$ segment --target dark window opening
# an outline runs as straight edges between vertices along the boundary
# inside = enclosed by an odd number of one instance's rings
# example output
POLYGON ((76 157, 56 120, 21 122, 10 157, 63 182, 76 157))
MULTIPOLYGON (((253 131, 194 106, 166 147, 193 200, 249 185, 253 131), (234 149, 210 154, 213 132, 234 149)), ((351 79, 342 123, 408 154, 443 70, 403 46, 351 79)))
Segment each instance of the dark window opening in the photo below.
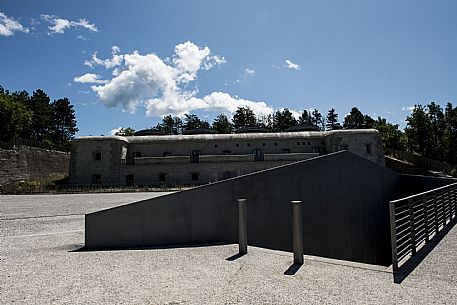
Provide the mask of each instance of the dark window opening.
POLYGON ((262 143, 262 146, 266 146, 266 143, 262 143))
POLYGON ((95 152, 94 155, 94 160, 96 161, 100 161, 101 159, 101 152, 95 152))
POLYGON ((200 150, 193 150, 192 152, 191 159, 191 163, 199 163, 199 159, 201 152, 200 150))
POLYGON ((282 149, 282 153, 285 154, 289 154, 290 153, 290 149, 282 149))
POLYGON ((218 144, 214 144, 214 147, 217 148, 218 146, 218 144))
POLYGON ((297 142, 297 145, 300 145, 300 142, 297 142))
POLYGON ((101 184, 101 175, 99 175, 95 174, 97 175, 92 175, 92 184, 101 184))
POLYGON ((372 152, 372 145, 370 144, 366 144, 366 153, 371 154, 372 152))
POLYGON ((274 146, 278 146, 278 143, 274 143, 274 146))
POLYGON ((141 156, 141 152, 135 152, 133 153, 134 157, 135 158, 140 158, 141 156))
POLYGON ((199 181, 199 173, 192 173, 191 176, 191 180, 194 181, 199 181))
POLYGON ((231 151, 229 150, 224 150, 223 153, 223 155, 230 155, 231 153, 231 151))
POLYGON ((130 175, 126 175, 126 185, 134 185, 134 175, 132 174, 128 174, 130 175))
POLYGON ((252 152, 254 155, 254 159, 255 161, 259 161, 263 160, 263 157, 261 149, 253 149, 252 152))
POLYGON ((311 142, 306 143, 309 145, 311 145, 311 142))
POLYGON ((306 142, 302 142, 302 145, 306 145, 306 142))
POLYGON ((236 147, 239 147, 239 144, 237 142, 236 147))
POLYGON ((316 153, 317 153, 321 154, 322 150, 322 147, 313 147, 313 152, 316 153))
POLYGON ((250 147, 251 145, 252 144, 248 143, 247 146, 250 147))
POLYGON ((167 173, 159 173, 159 181, 162 182, 166 182, 167 180, 167 175, 168 177, 167 173))
POLYGON ((171 153, 167 151, 168 152, 165 152, 163 153, 163 157, 168 157, 172 154, 171 153))

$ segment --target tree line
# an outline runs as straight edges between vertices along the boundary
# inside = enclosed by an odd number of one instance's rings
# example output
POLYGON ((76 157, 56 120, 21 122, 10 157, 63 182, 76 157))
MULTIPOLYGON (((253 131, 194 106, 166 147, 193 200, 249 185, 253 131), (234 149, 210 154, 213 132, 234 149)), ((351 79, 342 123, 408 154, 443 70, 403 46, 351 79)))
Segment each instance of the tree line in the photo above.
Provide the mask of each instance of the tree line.
MULTIPOLYGON (((318 109, 304 110, 297 119, 289 109, 276 110, 272 115, 264 116, 256 116, 253 110, 248 107, 239 107, 231 119, 224 114, 220 114, 210 123, 194 114, 185 114, 183 119, 169 115, 165 116, 153 129, 166 134, 181 134, 186 131, 203 128, 212 130, 217 133, 228 134, 245 127, 258 127, 270 132, 283 132, 292 127, 299 126, 313 127, 317 130, 326 131, 344 129, 377 129, 382 135, 384 147, 400 150, 406 150, 417 153, 425 157, 457 164, 457 107, 453 107, 452 103, 447 103, 444 110, 437 104, 433 102, 425 106, 419 104, 415 105, 411 113, 406 119, 407 124, 404 131, 400 130, 398 124, 393 124, 381 117, 374 118, 361 112, 356 106, 348 113, 340 124, 338 112, 332 107, 324 116, 318 109)), ((135 131, 129 127, 120 130, 116 135, 133 135, 135 131)))
POLYGON ((69 140, 73 139, 78 130, 75 112, 68 98, 62 98, 52 101, 49 97, 43 90, 39 89, 30 94, 26 91, 9 92, 0 86, 0 141, 6 142, 15 137, 19 137, 29 140, 35 140, 49 144, 66 145, 69 140))

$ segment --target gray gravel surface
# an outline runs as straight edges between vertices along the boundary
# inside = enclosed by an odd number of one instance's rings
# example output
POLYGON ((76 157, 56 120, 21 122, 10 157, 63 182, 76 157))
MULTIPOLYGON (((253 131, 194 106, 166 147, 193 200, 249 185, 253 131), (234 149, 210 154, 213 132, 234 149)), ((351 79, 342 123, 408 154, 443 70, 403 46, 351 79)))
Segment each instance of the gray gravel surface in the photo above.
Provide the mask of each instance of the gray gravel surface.
POLYGON ((0 196, 0 304, 7 304, 457 304, 457 228, 453 228, 440 243, 410 275, 400 284, 394 284, 391 273, 385 268, 311 257, 305 257, 305 264, 293 275, 283 275, 292 263, 292 254, 249 246, 249 254, 232 261, 225 260, 238 252, 237 245, 164 249, 83 252, 75 251, 84 245, 84 213, 162 195, 155 193, 136 193, 132 194, 120 194, 0 196))

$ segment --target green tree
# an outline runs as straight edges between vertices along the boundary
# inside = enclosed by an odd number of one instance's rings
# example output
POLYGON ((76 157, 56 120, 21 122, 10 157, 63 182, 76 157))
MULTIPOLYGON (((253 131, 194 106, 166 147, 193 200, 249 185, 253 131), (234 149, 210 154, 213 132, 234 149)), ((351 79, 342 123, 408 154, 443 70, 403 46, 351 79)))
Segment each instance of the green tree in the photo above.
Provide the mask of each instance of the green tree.
POLYGON ((444 132, 445 158, 446 161, 453 164, 457 164, 457 107, 453 108, 452 103, 448 102, 445 108, 444 118, 445 130, 444 132))
POLYGON ((233 117, 232 121, 235 129, 239 129, 245 127, 253 127, 257 125, 257 120, 255 115, 252 109, 248 107, 239 107, 236 111, 233 117))
POLYGON ((162 132, 170 134, 179 134, 182 132, 183 128, 183 124, 182 120, 178 117, 173 117, 170 115, 166 115, 168 116, 163 117, 160 129, 162 132))
POLYGON ((313 122, 312 118, 311 113, 304 109, 298 120, 299 125, 306 125, 313 126, 313 122))
POLYGON ((406 147, 406 139, 404 134, 399 128, 398 124, 394 125, 388 122, 387 122, 385 118, 378 117, 377 121, 375 123, 375 127, 381 134, 384 147, 391 148, 399 150, 404 150, 406 147))
POLYGON ((135 132, 135 130, 133 128, 129 127, 125 128, 122 128, 114 134, 117 136, 133 136, 135 132))
POLYGON ((267 129, 270 131, 274 130, 273 129, 273 118, 271 114, 267 114, 269 115, 260 115, 258 119, 257 120, 257 124, 256 124, 258 127, 267 129))
POLYGON ((54 101, 51 105, 52 107, 52 124, 50 129, 51 131, 51 139, 54 143, 59 144, 63 144, 68 143, 69 140, 73 139, 75 135, 78 131, 76 118, 74 109, 70 102, 67 98, 63 98, 54 101))
POLYGON ((39 89, 32 93, 32 95, 30 99, 29 108, 32 114, 32 125, 31 123, 32 135, 31 133, 32 138, 39 141, 43 141, 49 137, 49 133, 52 121, 52 113, 53 109, 50 103, 50 99, 46 93, 43 90, 39 89))
POLYGON ((327 120, 326 127, 327 130, 338 130, 342 128, 341 124, 338 121, 338 114, 334 108, 331 108, 328 112, 326 119, 327 120))
POLYGON ((189 130, 203 128, 209 128, 210 126, 208 122, 200 119, 197 115, 193 114, 185 114, 185 122, 183 126, 184 130, 189 130))
POLYGON ((293 126, 297 126, 297 121, 292 114, 289 109, 285 108, 286 109, 276 111, 273 116, 273 130, 276 131, 281 132, 293 126))
POLYGON ((25 130, 29 129, 32 122, 32 115, 25 105, 20 102, 16 101, 11 95, 0 86, 0 141, 7 141, 16 136, 18 136, 25 130))
POLYGON ((315 108, 311 114, 312 127, 313 126, 317 127, 321 130, 324 130, 325 128, 325 120, 319 110, 316 109, 315 108))
POLYGON ((359 129, 364 127, 364 116, 357 107, 353 107, 348 115, 344 118, 343 127, 346 129, 359 129))
POLYGON ((232 123, 230 121, 227 116, 223 114, 219 114, 214 120, 212 124, 212 129, 221 134, 228 134, 232 133, 234 128, 232 123))
POLYGON ((431 123, 425 109, 422 105, 419 104, 414 106, 411 115, 406 118, 407 125, 405 129, 405 133, 407 137, 407 145, 410 150, 418 153, 425 156, 431 143, 430 139, 431 123))

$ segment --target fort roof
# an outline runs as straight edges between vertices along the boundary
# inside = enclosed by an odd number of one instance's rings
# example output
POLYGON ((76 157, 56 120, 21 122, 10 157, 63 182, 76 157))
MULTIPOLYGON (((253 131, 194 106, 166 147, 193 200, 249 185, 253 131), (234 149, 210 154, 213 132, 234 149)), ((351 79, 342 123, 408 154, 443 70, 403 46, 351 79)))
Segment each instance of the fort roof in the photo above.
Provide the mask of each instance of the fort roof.
POLYGON ((317 131, 286 132, 266 133, 253 133, 231 134, 207 134, 185 135, 164 135, 142 136, 86 136, 75 139, 72 141, 99 141, 112 140, 123 141, 129 143, 142 143, 168 141, 201 141, 224 140, 233 140, 237 139, 241 140, 270 139, 308 138, 312 138, 352 134, 363 134, 378 133, 377 129, 351 129, 349 130, 317 131))

